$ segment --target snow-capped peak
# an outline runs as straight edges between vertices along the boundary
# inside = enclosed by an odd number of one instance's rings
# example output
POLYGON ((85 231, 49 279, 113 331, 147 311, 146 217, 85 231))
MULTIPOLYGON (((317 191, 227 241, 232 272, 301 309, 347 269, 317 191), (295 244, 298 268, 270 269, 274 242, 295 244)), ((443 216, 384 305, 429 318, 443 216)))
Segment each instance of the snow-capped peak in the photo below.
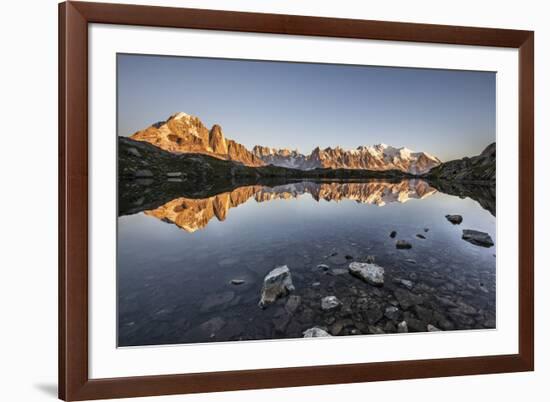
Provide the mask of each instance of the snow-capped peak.
POLYGON ((416 152, 406 147, 394 147, 383 143, 370 146, 363 145, 351 150, 344 149, 340 146, 326 148, 321 150, 317 148, 308 155, 286 149, 275 150, 271 148, 254 147, 255 154, 265 162, 273 165, 307 170, 321 167, 328 168, 364 169, 377 170, 388 170, 395 169, 415 174, 421 174, 440 164, 439 160, 422 152, 416 152))
POLYGON ((170 117, 170 119, 179 120, 184 119, 188 119, 192 117, 192 116, 186 113, 182 112, 178 112, 174 114, 170 117))

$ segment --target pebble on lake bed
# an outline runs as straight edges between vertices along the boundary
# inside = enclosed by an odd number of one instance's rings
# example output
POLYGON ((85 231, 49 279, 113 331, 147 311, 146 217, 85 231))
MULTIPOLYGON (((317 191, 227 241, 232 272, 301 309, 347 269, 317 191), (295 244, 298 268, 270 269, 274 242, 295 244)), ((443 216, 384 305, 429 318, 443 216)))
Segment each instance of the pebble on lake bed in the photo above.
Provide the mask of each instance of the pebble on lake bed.
POLYGON ((406 321, 401 321, 397 326, 397 332, 400 333, 407 333, 408 331, 408 326, 406 321))
POLYGON ((410 290, 411 289, 414 287, 414 283, 412 281, 405 279, 401 279, 397 278, 393 281, 396 283, 401 285, 410 290))
POLYGON ((340 301, 337 297, 333 296, 327 296, 322 299, 321 304, 321 308, 324 312, 325 311, 331 310, 341 306, 342 303, 340 301))
POLYGON ((397 234, 397 233, 396 231, 392 231, 390 234, 390 238, 395 238, 397 234))
POLYGON ((371 264, 375 262, 375 256, 373 255, 370 255, 366 256, 366 257, 364 262, 369 263, 371 264))
POLYGON ((389 319, 396 321, 398 318, 400 314, 400 310, 397 307, 393 306, 389 306, 385 309, 384 316, 389 319))
POLYGON ((317 337, 328 337, 332 336, 326 331, 325 330, 318 327, 312 327, 303 332, 303 336, 304 338, 317 337))
POLYGON ((398 240, 396 243, 396 248, 399 249, 411 249, 412 247, 412 245, 408 242, 404 240, 398 240))
POLYGON ((245 283, 245 281, 241 279, 232 279, 231 282, 231 284, 236 285, 240 285, 245 283))

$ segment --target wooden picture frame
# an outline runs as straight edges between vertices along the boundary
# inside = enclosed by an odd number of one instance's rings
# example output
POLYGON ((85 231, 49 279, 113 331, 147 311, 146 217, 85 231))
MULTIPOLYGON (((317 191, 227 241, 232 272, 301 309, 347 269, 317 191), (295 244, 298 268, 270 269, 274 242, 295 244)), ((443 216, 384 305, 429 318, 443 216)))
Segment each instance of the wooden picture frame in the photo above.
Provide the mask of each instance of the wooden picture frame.
POLYGON ((495 373, 530 371, 534 369, 534 83, 534 32, 527 31, 328 18, 113 4, 72 2, 59 4, 59 398, 66 400, 80 400, 283 387, 495 373), (302 367, 102 379, 90 379, 88 371, 88 67, 88 26, 92 23, 181 28, 399 41, 519 48, 519 235, 519 354, 507 355, 302 367))

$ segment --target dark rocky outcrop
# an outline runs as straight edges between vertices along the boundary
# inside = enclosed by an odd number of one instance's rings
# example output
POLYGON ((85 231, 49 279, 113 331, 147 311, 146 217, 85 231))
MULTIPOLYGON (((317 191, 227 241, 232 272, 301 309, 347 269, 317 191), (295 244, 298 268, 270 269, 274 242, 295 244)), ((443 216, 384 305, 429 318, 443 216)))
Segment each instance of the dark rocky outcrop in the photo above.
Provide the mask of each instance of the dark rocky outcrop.
POLYGON ((486 147, 480 155, 473 157, 465 157, 459 160, 455 160, 442 163, 438 166, 433 168, 423 176, 431 180, 447 180, 467 182, 472 182, 495 181, 496 177, 496 143, 493 143, 486 147))

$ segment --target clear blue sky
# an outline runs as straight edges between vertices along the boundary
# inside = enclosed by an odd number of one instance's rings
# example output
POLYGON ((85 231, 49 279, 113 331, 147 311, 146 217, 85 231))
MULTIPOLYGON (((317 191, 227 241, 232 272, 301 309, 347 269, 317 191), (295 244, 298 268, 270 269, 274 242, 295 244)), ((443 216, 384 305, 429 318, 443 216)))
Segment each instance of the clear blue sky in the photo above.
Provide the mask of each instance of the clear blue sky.
POLYGON ((382 143, 430 153, 445 161, 478 154, 496 138, 495 73, 482 72, 275 62, 158 56, 118 55, 118 135, 128 136, 179 111, 199 117, 207 127, 220 123, 226 136, 250 148, 257 144, 273 147, 297 148, 307 154, 315 147, 339 146, 346 148, 382 143))

